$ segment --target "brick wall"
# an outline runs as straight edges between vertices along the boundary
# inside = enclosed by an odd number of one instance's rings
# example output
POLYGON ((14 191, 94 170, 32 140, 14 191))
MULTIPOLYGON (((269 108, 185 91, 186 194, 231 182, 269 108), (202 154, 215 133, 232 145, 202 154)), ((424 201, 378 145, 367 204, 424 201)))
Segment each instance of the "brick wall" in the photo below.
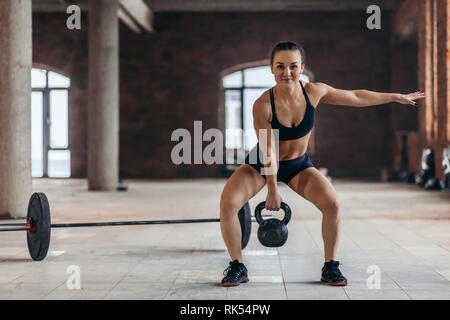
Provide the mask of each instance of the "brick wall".
POLYGON ((33 66, 45 68, 58 72, 70 77, 71 83, 69 98, 71 125, 70 135, 71 151, 71 171, 73 177, 87 177, 87 93, 88 87, 87 32, 87 15, 82 14, 82 31, 72 31, 66 28, 66 16, 59 14, 41 14, 33 14, 33 66))
POLYGON ((418 77, 419 87, 424 89, 427 93, 427 97, 421 104, 419 112, 419 139, 421 147, 432 147, 435 151, 435 164, 437 177, 443 179, 442 160, 442 151, 449 143, 449 127, 448 123, 449 111, 450 106, 448 93, 450 88, 448 81, 450 64, 449 63, 449 33, 450 29, 449 20, 449 1, 445 0, 422 0, 417 2, 419 7, 418 12, 418 77))
MULTIPOLYGON (((390 91, 392 78, 391 69, 391 16, 389 12, 382 12, 382 29, 371 31, 365 27, 367 15, 363 12, 304 12, 280 13, 156 13, 155 18, 155 34, 135 34, 122 25, 120 32, 120 168, 122 177, 167 178, 221 176, 221 166, 194 165, 176 166, 171 163, 170 152, 175 143, 170 141, 171 132, 177 128, 185 128, 193 132, 193 121, 203 120, 203 130, 221 127, 222 120, 219 105, 220 71, 238 64, 266 59, 273 43, 287 39, 300 42, 306 48, 307 66, 314 74, 316 80, 343 89, 363 88, 378 91, 390 91)), ((316 166, 328 167, 332 176, 378 176, 381 167, 390 166, 392 161, 390 146, 392 141, 390 107, 386 105, 363 108, 338 107, 320 104, 317 109, 314 162, 316 166)), ((81 31, 70 31, 65 28, 65 14, 33 14, 33 61, 57 68, 72 78, 71 99, 72 176, 86 177, 87 48, 87 18, 83 16, 81 31)))
MULTIPOLYGON (((418 84, 418 25, 417 19, 419 7, 417 0, 407 0, 400 5, 398 9, 393 12, 393 26, 391 40, 392 52, 391 56, 392 84, 392 92, 408 93, 426 89, 418 84)), ((424 108, 423 104, 419 104, 419 107, 414 107, 392 103, 390 107, 391 126, 390 131, 395 138, 396 143, 392 144, 391 150, 394 161, 392 168, 396 175, 403 170, 408 170, 410 173, 418 171, 420 162, 421 151, 419 147, 414 145, 414 141, 417 141, 419 125, 419 114, 420 108, 424 108), (408 142, 401 139, 400 136, 408 136, 408 142), (407 148, 406 152, 402 152, 402 148, 407 148), (405 155, 408 159, 402 159, 405 155), (402 162, 405 166, 400 166, 402 162), (416 138, 416 140, 410 138, 412 137, 416 138)))

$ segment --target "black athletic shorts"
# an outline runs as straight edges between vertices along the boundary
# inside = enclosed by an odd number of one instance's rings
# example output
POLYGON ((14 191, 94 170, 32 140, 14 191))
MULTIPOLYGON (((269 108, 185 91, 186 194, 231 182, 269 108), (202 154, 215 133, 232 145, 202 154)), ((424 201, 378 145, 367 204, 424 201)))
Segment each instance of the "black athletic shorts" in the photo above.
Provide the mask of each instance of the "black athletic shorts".
MULTIPOLYGON (((307 153, 306 153, 301 156, 297 158, 283 161, 279 161, 277 176, 277 180, 288 184, 289 181, 300 172, 309 167, 314 167, 307 153)), ((253 149, 252 149, 245 159, 245 163, 248 164, 255 169, 261 174, 262 172, 261 170, 264 166, 261 161, 263 157, 258 145, 253 149), (258 158, 255 153, 259 153, 258 158)))

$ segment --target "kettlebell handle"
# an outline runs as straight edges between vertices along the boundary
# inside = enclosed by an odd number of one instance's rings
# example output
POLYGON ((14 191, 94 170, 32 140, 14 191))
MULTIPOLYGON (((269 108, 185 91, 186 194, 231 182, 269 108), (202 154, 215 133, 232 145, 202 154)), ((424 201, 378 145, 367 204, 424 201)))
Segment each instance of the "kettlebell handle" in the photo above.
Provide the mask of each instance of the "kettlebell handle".
MULTIPOLYGON (((290 221, 291 217, 291 210, 288 204, 284 202, 281 202, 280 208, 283 210, 285 215, 282 221, 285 225, 290 221)), ((255 216, 256 220, 260 225, 264 220, 261 214, 262 211, 265 207, 266 202, 264 201, 263 201, 256 206, 255 211, 255 216)))

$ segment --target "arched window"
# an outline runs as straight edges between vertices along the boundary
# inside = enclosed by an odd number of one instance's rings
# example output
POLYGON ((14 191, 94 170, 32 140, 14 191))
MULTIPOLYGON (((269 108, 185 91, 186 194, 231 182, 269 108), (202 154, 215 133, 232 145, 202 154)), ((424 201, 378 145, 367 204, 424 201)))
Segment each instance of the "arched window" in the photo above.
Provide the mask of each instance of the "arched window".
MULTIPOLYGON (((258 97, 260 97, 263 92, 276 85, 273 75, 268 64, 263 66, 249 67, 238 70, 223 76, 222 82, 224 102, 224 114, 225 144, 227 157, 234 157, 234 151, 239 149, 247 151, 251 150, 257 144, 257 138, 253 126, 253 117, 252 112, 253 104, 258 97)), ((300 79, 306 82, 310 81, 309 71, 302 73, 300 79)))
POLYGON ((43 69, 33 68, 31 73, 32 87, 31 106, 32 110, 31 114, 32 170, 32 177, 70 177, 70 150, 69 127, 69 108, 68 99, 69 95, 70 79, 60 74, 43 69))

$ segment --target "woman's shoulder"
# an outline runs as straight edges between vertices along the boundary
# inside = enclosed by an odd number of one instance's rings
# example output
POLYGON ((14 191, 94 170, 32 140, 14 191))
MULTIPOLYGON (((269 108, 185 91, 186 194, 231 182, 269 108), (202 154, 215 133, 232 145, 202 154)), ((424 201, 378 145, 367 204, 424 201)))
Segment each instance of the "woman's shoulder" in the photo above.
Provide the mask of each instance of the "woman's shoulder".
POLYGON ((302 83, 310 100, 310 101, 313 106, 317 106, 325 92, 326 92, 327 85, 325 83, 319 82, 306 82, 305 84, 304 80, 302 83))
POLYGON ((311 92, 312 93, 314 92, 323 91, 327 85, 325 83, 321 82, 308 82, 302 81, 302 83, 304 87, 308 94, 311 92))
POLYGON ((254 114, 256 112, 265 114, 269 114, 271 112, 270 97, 270 89, 268 89, 259 96, 255 101, 253 106, 253 110, 254 114))
POLYGON ((269 105, 270 107, 270 89, 268 89, 265 91, 255 100, 254 105, 256 105, 260 107, 258 108, 263 108, 260 106, 269 105))

